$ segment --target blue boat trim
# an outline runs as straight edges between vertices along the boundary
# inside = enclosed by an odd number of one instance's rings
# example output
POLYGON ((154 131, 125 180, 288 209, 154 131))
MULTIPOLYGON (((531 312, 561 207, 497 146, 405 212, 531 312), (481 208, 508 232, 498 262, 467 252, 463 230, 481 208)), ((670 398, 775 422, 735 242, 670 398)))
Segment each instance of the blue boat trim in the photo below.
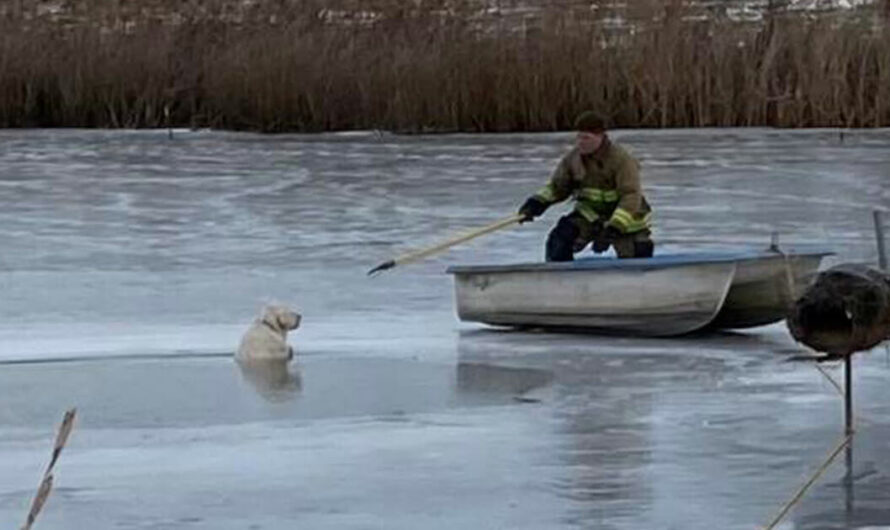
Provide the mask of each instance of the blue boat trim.
POLYGON ((577 259, 570 262, 545 262, 493 265, 465 265, 451 266, 445 272, 449 274, 542 271, 562 272, 600 270, 652 270, 710 263, 734 262, 774 258, 780 259, 784 256, 791 258, 806 256, 816 256, 823 257, 836 254, 826 248, 817 248, 796 250, 791 247, 778 252, 770 250, 750 250, 712 251, 658 254, 650 258, 619 259, 614 257, 593 257, 577 259))

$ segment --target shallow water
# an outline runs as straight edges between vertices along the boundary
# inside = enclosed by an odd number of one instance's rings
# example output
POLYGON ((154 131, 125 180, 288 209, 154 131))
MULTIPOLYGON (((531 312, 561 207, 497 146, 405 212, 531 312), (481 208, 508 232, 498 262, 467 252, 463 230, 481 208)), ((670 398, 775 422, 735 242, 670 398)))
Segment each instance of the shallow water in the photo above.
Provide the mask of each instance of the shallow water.
MULTIPOLYGON (((749 331, 665 340, 496 331, 457 322, 453 312, 448 264, 539 260, 543 239, 558 213, 368 280, 366 270, 389 257, 507 215, 542 183, 571 134, 396 136, 369 133, 272 136, 211 132, 134 131, 0 131, 0 415, 0 522, 20 525, 50 452, 54 429, 66 407, 78 406, 79 422, 56 470, 56 488, 35 528, 433 528, 751 528, 767 524, 842 436, 842 404, 831 385, 808 364, 782 362, 797 349, 781 324, 749 331), (245 373, 229 359, 239 338, 264 301, 285 301, 304 312, 303 327, 290 336, 299 356, 287 371, 245 373)), ((614 135, 642 159, 647 194, 656 211, 659 251, 764 245, 777 230, 782 244, 826 244, 839 253, 825 262, 876 259, 871 210, 890 207, 890 131, 799 131, 717 129, 697 131, 619 131, 614 135)), ((890 401, 886 390, 890 357, 880 348, 856 359, 856 404, 859 420, 852 461, 853 487, 846 487, 844 458, 835 463, 779 528, 890 528, 890 401)))

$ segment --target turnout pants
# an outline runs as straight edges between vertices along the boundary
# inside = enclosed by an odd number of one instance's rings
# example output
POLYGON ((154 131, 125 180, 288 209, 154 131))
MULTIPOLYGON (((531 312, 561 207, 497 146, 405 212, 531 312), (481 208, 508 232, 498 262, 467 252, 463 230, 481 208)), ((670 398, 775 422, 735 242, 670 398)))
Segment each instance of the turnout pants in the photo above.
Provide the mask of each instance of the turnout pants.
MULTIPOLYGON (((592 223, 575 211, 562 217, 551 231, 547 239, 545 252, 547 261, 572 261, 575 253, 581 251, 590 243, 596 241, 602 234, 596 234, 592 223)), ((611 244, 619 258, 637 258, 652 257, 654 250, 654 243, 651 238, 651 232, 648 229, 624 235, 608 242, 599 240, 599 247, 606 251, 611 244)))

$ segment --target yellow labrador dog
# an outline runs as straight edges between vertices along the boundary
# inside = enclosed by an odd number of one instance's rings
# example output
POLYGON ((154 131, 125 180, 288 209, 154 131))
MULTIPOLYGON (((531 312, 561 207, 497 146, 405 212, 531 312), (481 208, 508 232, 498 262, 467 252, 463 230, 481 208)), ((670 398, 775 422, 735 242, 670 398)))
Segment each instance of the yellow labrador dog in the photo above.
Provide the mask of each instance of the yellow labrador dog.
POLYGON ((287 332, 295 329, 299 326, 301 319, 300 314, 282 305, 268 305, 263 310, 261 316, 254 321, 243 336, 235 357, 237 361, 269 361, 273 360, 286 361, 292 359, 294 354, 293 348, 287 344, 287 332))

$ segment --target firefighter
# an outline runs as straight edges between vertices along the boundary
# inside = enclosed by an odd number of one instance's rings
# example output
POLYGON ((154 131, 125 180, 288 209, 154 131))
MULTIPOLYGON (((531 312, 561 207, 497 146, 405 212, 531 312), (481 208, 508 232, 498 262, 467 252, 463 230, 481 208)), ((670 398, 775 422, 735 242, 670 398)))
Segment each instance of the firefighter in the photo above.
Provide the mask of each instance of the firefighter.
POLYGON ((561 160, 546 185, 525 201, 518 212, 526 217, 520 222, 527 222, 543 214, 548 207, 572 196, 575 202, 573 211, 559 219, 546 240, 546 261, 572 261, 575 253, 581 251, 591 242, 594 253, 604 253, 611 245, 619 258, 637 258, 652 257, 655 246, 651 238, 650 221, 651 210, 641 190, 638 162, 622 147, 611 140, 607 133, 605 119, 589 110, 580 114, 575 121, 576 145, 561 160))

